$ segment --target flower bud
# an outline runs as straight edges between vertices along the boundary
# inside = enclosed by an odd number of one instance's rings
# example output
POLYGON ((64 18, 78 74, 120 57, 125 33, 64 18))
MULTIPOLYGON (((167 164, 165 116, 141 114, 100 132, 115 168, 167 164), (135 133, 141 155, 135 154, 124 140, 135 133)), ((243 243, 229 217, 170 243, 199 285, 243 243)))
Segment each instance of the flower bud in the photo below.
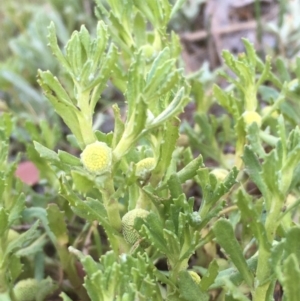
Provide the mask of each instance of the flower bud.
POLYGON ((224 181, 224 180, 227 176, 230 173, 226 170, 221 168, 217 168, 213 170, 209 173, 212 174, 216 177, 216 179, 219 181, 224 181))
POLYGON ((19 233, 12 229, 9 229, 8 231, 7 242, 8 244, 13 241, 17 239, 20 235, 19 233))
POLYGON ((156 164, 155 159, 150 157, 151 158, 147 158, 143 159, 136 164, 136 168, 135 175, 139 177, 141 179, 147 179, 147 178, 152 170, 154 169, 155 165, 156 164))
POLYGON ((141 239, 140 235, 136 229, 134 227, 134 223, 136 218, 139 217, 143 219, 144 219, 148 216, 149 212, 143 209, 137 208, 139 209, 134 209, 128 212, 123 216, 122 221, 122 230, 124 238, 130 245, 134 245, 137 241, 141 239))
POLYGON ((256 122, 259 128, 261 126, 262 120, 261 116, 256 112, 254 111, 246 111, 242 114, 243 118, 244 122, 245 122, 246 126, 250 126, 253 122, 256 122))
POLYGON ((38 281, 35 279, 30 278, 28 279, 19 281, 15 286, 14 289, 13 289, 16 301, 35 301, 37 293, 38 293, 39 287, 38 281))
POLYGON ((272 110, 272 107, 270 106, 265 106, 262 110, 261 112, 263 117, 264 116, 271 115, 269 116, 273 118, 278 118, 279 116, 278 112, 277 110, 273 110, 272 112, 270 111, 272 110), (270 114, 270 112, 272 113, 270 114))
POLYGON ((100 174, 110 171, 111 167, 112 159, 112 152, 110 147, 108 147, 106 143, 100 142, 98 141, 91 144, 87 145, 83 152, 81 154, 81 160, 85 168, 89 171, 93 173, 100 174))
POLYGON ((196 272, 192 271, 188 271, 188 272, 192 278, 193 280, 196 284, 200 284, 201 279, 200 277, 196 272))

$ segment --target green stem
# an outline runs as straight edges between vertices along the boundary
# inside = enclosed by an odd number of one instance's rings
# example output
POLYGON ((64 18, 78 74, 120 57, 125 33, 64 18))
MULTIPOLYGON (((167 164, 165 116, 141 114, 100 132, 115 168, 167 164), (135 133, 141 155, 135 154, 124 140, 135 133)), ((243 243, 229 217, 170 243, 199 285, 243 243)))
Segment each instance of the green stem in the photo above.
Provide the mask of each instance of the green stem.
POLYGON ((122 223, 119 210, 119 204, 117 200, 113 196, 115 192, 113 183, 113 179, 110 177, 104 184, 101 190, 103 201, 105 207, 107 212, 108 218, 110 225, 121 235, 116 235, 114 234, 109 236, 112 248, 115 252, 121 254, 129 250, 129 246, 125 241, 121 234, 122 228, 122 223))
POLYGON ((261 246, 259 249, 258 263, 256 273, 255 286, 255 290, 253 296, 253 301, 265 301, 266 299, 267 294, 271 281, 266 281, 270 274, 270 268, 269 264, 270 252, 266 250, 261 246))
POLYGON ((113 160, 116 162, 118 162, 127 152, 132 145, 133 143, 133 139, 131 139, 128 137, 124 137, 124 135, 123 135, 120 141, 117 145, 115 149, 113 151, 113 160))
POLYGON ((84 287, 83 286, 83 278, 80 278, 76 269, 75 263, 73 257, 69 252, 66 246, 64 245, 58 245, 57 243, 57 250, 60 261, 63 269, 67 275, 70 282, 82 301, 88 301, 90 300, 84 287))
MULTIPOLYGON (((272 280, 266 280, 270 278, 271 269, 269 263, 270 255, 270 251, 265 249, 262 243, 259 248, 259 252, 257 269, 256 274, 256 284, 253 299, 253 301, 265 301, 267 297, 269 287, 272 283, 272 280)), ((270 209, 268 210, 268 214, 266 219, 265 226, 268 241, 272 245, 276 231, 278 226, 278 222, 281 211, 282 202, 280 196, 274 194, 271 199, 272 201, 270 209)))

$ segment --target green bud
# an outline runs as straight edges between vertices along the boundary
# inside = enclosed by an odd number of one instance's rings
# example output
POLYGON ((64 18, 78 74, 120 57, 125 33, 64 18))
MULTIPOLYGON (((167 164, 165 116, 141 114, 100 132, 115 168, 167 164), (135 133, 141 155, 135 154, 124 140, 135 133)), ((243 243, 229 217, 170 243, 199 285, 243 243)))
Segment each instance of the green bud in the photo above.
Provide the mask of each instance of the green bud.
POLYGON ((18 238, 20 235, 19 233, 12 229, 9 229, 8 231, 7 242, 8 244, 18 238))
POLYGON ((87 145, 83 152, 81 154, 81 160, 85 168, 89 171, 93 173, 100 174, 110 171, 111 167, 112 159, 112 153, 111 148, 107 146, 108 145, 104 143, 98 141, 91 144, 87 145))
POLYGON ((35 279, 25 279, 27 280, 22 280, 18 282, 15 286, 13 290, 15 297, 16 301, 35 301, 37 293, 38 293, 39 287, 38 281, 35 279))
POLYGON ((141 238, 138 232, 134 227, 134 223, 136 218, 139 217, 143 219, 144 219, 148 216, 149 212, 143 209, 138 208, 130 211, 125 214, 122 219, 122 229, 123 235, 126 241, 127 242, 131 245, 133 245, 141 239, 141 238))

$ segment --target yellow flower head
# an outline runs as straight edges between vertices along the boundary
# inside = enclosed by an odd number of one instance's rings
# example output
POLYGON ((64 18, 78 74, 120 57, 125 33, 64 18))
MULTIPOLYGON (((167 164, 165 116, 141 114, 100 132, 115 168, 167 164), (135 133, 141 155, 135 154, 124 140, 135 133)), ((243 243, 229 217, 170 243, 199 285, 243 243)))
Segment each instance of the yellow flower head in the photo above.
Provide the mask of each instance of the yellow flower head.
POLYGON ((136 218, 138 217, 142 218, 146 218, 149 213, 149 212, 143 209, 137 208, 139 209, 134 209, 128 212, 123 216, 122 221, 122 230, 124 238, 130 245, 133 245, 141 238, 138 232, 134 227, 134 223, 136 218))
POLYGON ((201 279, 200 277, 196 272, 192 271, 188 271, 188 272, 192 278, 195 283, 198 284, 200 283, 201 279))
POLYGON ((101 174, 106 172, 110 170, 111 166, 112 158, 112 153, 111 148, 107 146, 108 145, 104 143, 98 141, 91 144, 87 145, 83 152, 81 154, 81 160, 85 168, 89 171, 94 173, 101 174))
POLYGON ((136 176, 137 176, 142 179, 146 179, 150 172, 154 169, 155 165, 156 164, 155 159, 150 157, 151 158, 147 158, 143 159, 136 164, 136 170, 135 172, 136 176))
POLYGON ((260 127, 262 122, 262 118, 261 117, 257 112, 253 111, 245 111, 242 116, 243 116, 243 119, 246 125, 246 126, 250 126, 253 122, 257 123, 258 127, 260 127))
POLYGON ((226 170, 221 168, 216 168, 209 173, 213 174, 217 179, 217 180, 222 181, 224 181, 227 176, 230 173, 226 170))

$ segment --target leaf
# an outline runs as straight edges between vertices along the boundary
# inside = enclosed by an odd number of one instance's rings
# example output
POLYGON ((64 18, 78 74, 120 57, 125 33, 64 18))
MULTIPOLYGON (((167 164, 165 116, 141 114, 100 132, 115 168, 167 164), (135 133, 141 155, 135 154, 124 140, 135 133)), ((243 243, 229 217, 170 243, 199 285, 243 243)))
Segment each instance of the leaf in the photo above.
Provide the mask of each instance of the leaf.
POLYGON ((73 167, 76 166, 81 167, 82 165, 82 164, 79 158, 75 156, 71 155, 71 154, 61 150, 58 150, 58 157, 62 163, 64 163, 69 165, 73 167))
POLYGON ((79 171, 73 170, 72 169, 71 173, 73 181, 74 188, 81 193, 84 194, 88 193, 89 191, 95 187, 95 183, 84 173, 79 171))
POLYGON ((298 301, 300 294, 300 288, 299 283, 300 275, 299 262, 295 254, 290 254, 286 260, 285 259, 283 267, 284 271, 284 277, 282 281, 283 288, 284 292, 284 296, 286 301, 298 301))
POLYGON ((181 183, 183 183, 188 180, 191 179, 196 176, 197 172, 197 171, 200 167, 204 167, 203 164, 203 159, 201 155, 198 156, 198 157, 193 160, 177 173, 179 179, 181 183))
POLYGON ((233 284, 229 279, 224 279, 226 288, 230 293, 233 298, 227 299, 226 297, 226 301, 228 300, 241 301, 249 301, 249 299, 242 293, 240 289, 233 284))
POLYGON ((300 263, 300 239, 299 241, 300 235, 300 228, 298 227, 292 227, 286 234, 286 240, 284 245, 285 255, 284 257, 288 257, 290 254, 294 254, 296 257, 299 263, 300 263))
POLYGON ((69 240, 68 237, 68 232, 64 218, 64 212, 61 212, 56 204, 49 204, 46 210, 47 210, 47 216, 50 230, 52 231, 55 236, 57 244, 60 246, 68 245, 67 244, 69 240))
POLYGON ((239 244, 236 238, 234 233, 233 228, 229 221, 225 219, 220 219, 215 223, 213 227, 213 231, 215 234, 218 243, 225 251, 230 257, 232 261, 236 267, 242 275, 246 283, 251 287, 253 283, 253 275, 249 270, 241 249, 239 244))
POLYGON ((39 223, 37 220, 31 227, 31 228, 19 236, 18 239, 14 240, 8 244, 8 245, 5 251, 4 255, 2 259, 3 261, 7 260, 8 256, 14 252, 22 248, 28 244, 29 244, 35 239, 36 239, 39 234, 37 230, 39 223))
POLYGON ((200 287, 202 291, 208 291, 208 289, 214 282, 218 274, 219 268, 217 261, 214 258, 214 260, 210 262, 209 266, 207 271, 203 276, 200 283, 200 287))
POLYGON ((8 228, 8 214, 3 207, 1 208, 0 209, 0 237, 2 237, 4 233, 5 233, 8 228))
POLYGON ((178 118, 174 118, 165 123, 165 127, 163 133, 162 132, 163 137, 159 149, 160 151, 158 160, 157 164, 155 168, 152 172, 151 183, 154 184, 158 184, 158 183, 162 178, 170 164, 172 157, 176 144, 176 142, 179 136, 179 120, 178 118))
POLYGON ((257 186, 260 190, 263 195, 266 196, 269 194, 268 190, 264 181, 261 174, 262 170, 262 168, 259 162, 257 157, 255 156, 254 152, 250 146, 245 146, 244 151, 243 157, 242 158, 246 166, 246 170, 252 180, 257 186))
POLYGON ((261 213, 257 213, 253 207, 253 202, 250 196, 246 194, 243 190, 239 190, 237 196, 237 204, 241 212, 242 216, 243 219, 246 224, 247 228, 249 225, 252 233, 260 244, 258 245, 263 246, 263 247, 266 251, 270 251, 271 245, 268 241, 266 230, 263 224, 260 220, 259 218, 261 213))
POLYGON ((180 296, 185 300, 188 301, 208 301, 209 299, 209 295, 201 290, 199 285, 193 280, 188 271, 181 271, 179 274, 179 278, 178 280, 180 296))
POLYGON ((184 87, 183 87, 179 90, 178 90, 175 96, 171 102, 164 111, 163 111, 146 125, 146 129, 151 129, 156 127, 162 124, 172 117, 174 117, 183 110, 189 99, 187 95, 186 96, 186 91, 184 87))
MULTIPOLYGON (((25 197, 24 193, 20 193, 20 194, 17 199, 13 207, 11 209, 10 207, 9 216, 9 225, 11 226, 16 220, 21 218, 23 210, 24 210, 25 206, 25 197)), ((1 217, 0 219, 1 221, 1 217)))
POLYGON ((134 228, 139 231, 139 232, 142 236, 146 238, 149 243, 159 250, 164 254, 168 254, 169 256, 169 249, 166 241, 164 237, 163 228, 163 226, 158 216, 155 214, 151 212, 147 217, 147 218, 143 220, 140 218, 136 218, 135 221, 134 228))
POLYGON ((34 144, 35 148, 42 158, 43 158, 50 162, 48 163, 53 163, 55 164, 59 162, 60 162, 59 158, 57 153, 53 151, 48 148, 45 147, 36 141, 34 141, 34 144))
POLYGON ((69 63, 63 55, 58 45, 57 40, 55 26, 53 22, 51 22, 48 28, 49 33, 48 35, 49 45, 53 53, 65 69, 71 74, 72 74, 72 70, 70 65, 69 63))

